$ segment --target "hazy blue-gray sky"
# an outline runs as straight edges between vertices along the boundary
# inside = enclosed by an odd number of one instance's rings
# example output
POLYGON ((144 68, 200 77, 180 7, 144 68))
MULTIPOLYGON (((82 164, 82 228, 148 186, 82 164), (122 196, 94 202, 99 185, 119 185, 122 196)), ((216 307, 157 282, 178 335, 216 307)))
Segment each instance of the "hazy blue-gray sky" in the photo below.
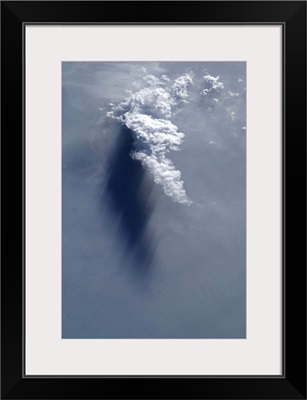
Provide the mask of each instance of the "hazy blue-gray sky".
POLYGON ((154 62, 134 63, 64 62, 62 66, 62 153, 63 157, 62 188, 62 338, 243 338, 246 334, 246 286, 246 120, 246 64, 242 62, 154 62))

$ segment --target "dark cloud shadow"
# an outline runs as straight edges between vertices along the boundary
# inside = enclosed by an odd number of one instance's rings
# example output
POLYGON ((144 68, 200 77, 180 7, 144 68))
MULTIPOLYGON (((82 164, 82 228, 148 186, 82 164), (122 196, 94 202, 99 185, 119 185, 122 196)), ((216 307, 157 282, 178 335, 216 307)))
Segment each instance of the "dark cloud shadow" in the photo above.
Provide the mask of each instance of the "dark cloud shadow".
POLYGON ((108 207, 108 211, 118 224, 119 227, 118 232, 119 238, 124 241, 125 253, 125 257, 132 260, 133 270, 139 277, 147 275, 153 263, 155 254, 155 247, 153 235, 149 230, 148 225, 154 206, 153 187, 153 183, 139 161, 133 160, 130 154, 133 149, 133 140, 131 132, 128 128, 122 127, 108 161, 108 175, 106 180, 103 185, 101 204, 103 208, 108 207))

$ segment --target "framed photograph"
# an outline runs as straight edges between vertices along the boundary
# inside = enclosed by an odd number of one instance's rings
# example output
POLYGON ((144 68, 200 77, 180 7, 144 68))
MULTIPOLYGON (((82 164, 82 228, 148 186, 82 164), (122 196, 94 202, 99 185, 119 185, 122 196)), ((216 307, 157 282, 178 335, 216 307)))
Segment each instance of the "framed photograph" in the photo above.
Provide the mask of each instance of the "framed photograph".
POLYGON ((83 1, 27 2, 3 1, 1 5, 2 47, 2 315, 2 340, 1 397, 10 399, 306 399, 306 51, 306 1, 125 2, 83 1))

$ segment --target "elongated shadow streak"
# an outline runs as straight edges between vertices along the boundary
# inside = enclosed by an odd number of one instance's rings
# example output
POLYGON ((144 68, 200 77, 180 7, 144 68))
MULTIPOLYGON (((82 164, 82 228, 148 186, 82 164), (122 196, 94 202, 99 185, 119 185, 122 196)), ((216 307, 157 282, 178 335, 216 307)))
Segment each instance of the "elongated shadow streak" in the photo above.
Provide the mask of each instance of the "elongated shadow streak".
POLYGON ((113 151, 108 162, 109 170, 107 181, 104 186, 102 201, 103 205, 107 204, 112 215, 119 224, 119 232, 120 238, 124 240, 126 251, 126 255, 132 258, 135 270, 140 276, 149 272, 149 269, 153 262, 155 253, 155 246, 153 242, 153 238, 148 229, 148 225, 154 206, 154 201, 151 194, 153 186, 152 180, 147 178, 147 174, 140 162, 132 159, 130 154, 133 149, 133 140, 131 131, 127 127, 122 127, 119 134, 113 151))

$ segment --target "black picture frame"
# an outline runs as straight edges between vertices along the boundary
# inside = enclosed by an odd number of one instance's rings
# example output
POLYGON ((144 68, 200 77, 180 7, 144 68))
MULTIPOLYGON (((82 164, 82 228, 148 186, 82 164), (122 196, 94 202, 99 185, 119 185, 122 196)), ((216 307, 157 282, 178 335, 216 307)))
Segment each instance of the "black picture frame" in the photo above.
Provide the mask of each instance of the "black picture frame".
POLYGON ((306 399, 306 217, 306 5, 305 1, 224 1, 170 2, 40 1, 3 1, 1 5, 2 85, 1 123, 2 161, 2 221, 1 340, 1 395, 3 399, 198 399, 306 399), (26 23, 51 24, 190 24, 282 24, 284 33, 283 98, 284 113, 283 130, 283 247, 284 287, 283 376, 238 376, 144 377, 64 377, 29 377, 23 375, 24 355, 23 336, 24 318, 24 250, 25 242, 24 209, 25 205, 24 158, 24 89, 23 72, 24 54, 23 31, 26 23))

